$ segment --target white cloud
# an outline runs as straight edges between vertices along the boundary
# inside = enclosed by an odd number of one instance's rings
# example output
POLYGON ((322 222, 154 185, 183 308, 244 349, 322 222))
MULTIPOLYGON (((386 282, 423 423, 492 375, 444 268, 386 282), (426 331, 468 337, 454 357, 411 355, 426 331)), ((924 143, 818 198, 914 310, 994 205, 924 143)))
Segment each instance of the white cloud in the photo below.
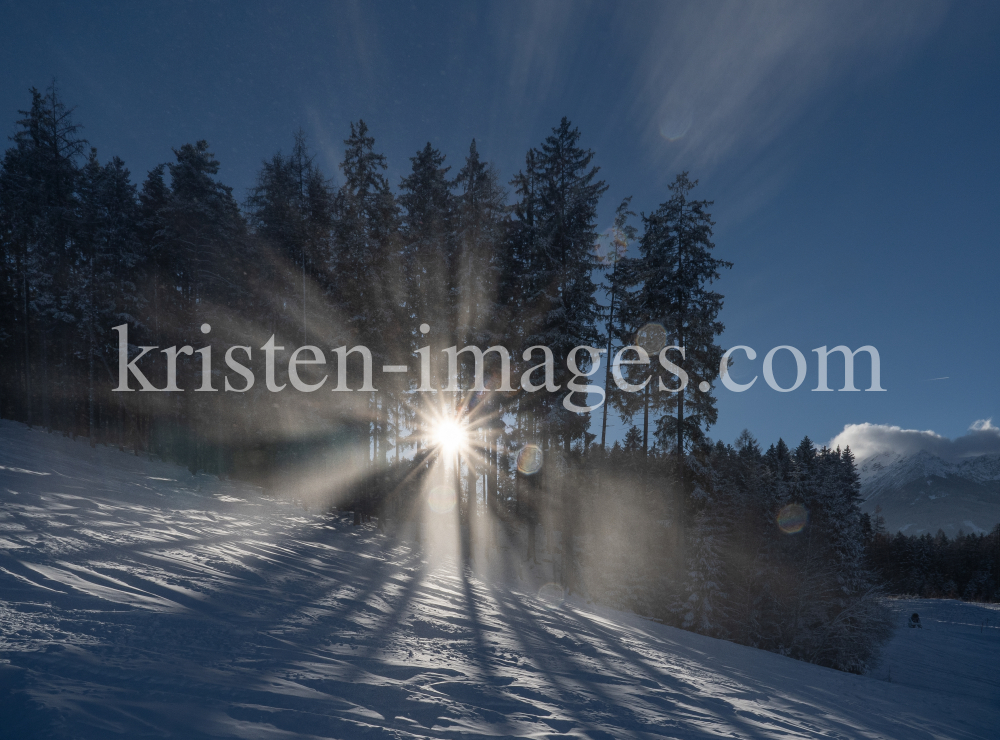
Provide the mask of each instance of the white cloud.
POLYGON ((857 459, 861 460, 876 454, 890 451, 908 455, 923 450, 947 460, 955 460, 987 454, 1000 454, 1000 427, 995 426, 990 418, 974 421, 965 435, 951 439, 929 430, 902 429, 898 426, 866 423, 846 425, 843 431, 829 442, 829 448, 850 446, 857 459))

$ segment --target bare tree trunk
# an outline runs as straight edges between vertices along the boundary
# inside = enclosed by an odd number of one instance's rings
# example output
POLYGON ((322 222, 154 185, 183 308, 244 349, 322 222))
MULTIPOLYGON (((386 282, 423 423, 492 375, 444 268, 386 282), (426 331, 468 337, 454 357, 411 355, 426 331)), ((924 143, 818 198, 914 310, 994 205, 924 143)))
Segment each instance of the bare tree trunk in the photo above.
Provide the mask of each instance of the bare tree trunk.
POLYGON ((47 431, 51 431, 52 427, 50 413, 49 391, 48 368, 48 338, 46 334, 46 329, 44 325, 40 333, 41 339, 41 356, 42 382, 42 422, 43 426, 47 431))
POLYGON ((395 407, 395 431, 394 435, 395 449, 395 460, 397 464, 400 462, 401 450, 400 434, 402 430, 401 413, 401 403, 397 400, 395 407))
POLYGON ((23 274, 23 323, 24 345, 25 381, 25 389, 26 423, 30 429, 33 423, 32 412, 32 395, 30 375, 31 371, 29 337, 29 306, 27 276, 23 274))
POLYGON ((648 459, 648 446, 649 410, 649 403, 650 385, 648 382, 644 389, 644 409, 643 432, 643 454, 644 460, 648 459))
POLYGON ((88 433, 91 448, 96 447, 95 418, 94 379, 94 351, 93 322, 91 317, 88 329, 88 433))
POLYGON ((572 472, 569 468, 570 461, 566 460, 567 464, 561 477, 557 484, 560 490, 562 535, 562 574, 561 582, 567 593, 573 593, 576 589, 575 536, 576 523, 575 519, 576 509, 571 498, 575 492, 570 484, 572 472))
POLYGON ((468 559, 472 559, 474 555, 474 544, 476 540, 476 529, 479 525, 478 508, 477 474, 471 455, 466 455, 466 483, 468 500, 466 522, 468 542, 468 559))
MULTIPOLYGON (((612 280, 612 289, 610 299, 609 315, 607 329, 607 348, 605 382, 605 400, 602 411, 601 448, 602 452, 605 451, 606 432, 608 413, 608 398, 611 392, 612 369, 612 352, 613 348, 612 339, 614 309, 615 297, 615 277, 613 273, 612 280)), ((617 270, 617 262, 614 269, 617 270)))

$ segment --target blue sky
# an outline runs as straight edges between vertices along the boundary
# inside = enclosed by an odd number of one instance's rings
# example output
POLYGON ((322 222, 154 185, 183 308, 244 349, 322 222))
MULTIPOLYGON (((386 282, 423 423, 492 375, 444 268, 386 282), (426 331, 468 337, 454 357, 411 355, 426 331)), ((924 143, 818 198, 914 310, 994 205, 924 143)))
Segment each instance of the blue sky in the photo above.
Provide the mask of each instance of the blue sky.
MULTIPOLYGON (((717 251, 736 265, 717 286, 725 296, 723 345, 748 344, 758 351, 756 363, 740 362, 733 375, 742 382, 758 374, 765 352, 780 343, 799 347, 809 362, 807 379, 795 393, 777 394, 760 380, 743 395, 719 389, 720 421, 709 434, 730 442, 745 426, 762 440, 830 440, 848 424, 895 425, 959 438, 977 420, 1000 417, 997 287, 1000 257, 1000 4, 907 3, 300 3, 0 4, 6 34, 0 53, 0 125, 10 134, 19 108, 27 107, 29 86, 47 87, 53 76, 102 159, 121 155, 137 180, 181 143, 206 138, 222 163, 221 178, 242 197, 262 159, 290 146, 293 130, 303 127, 326 174, 335 176, 349 122, 364 117, 389 161, 391 182, 398 183, 415 151, 429 140, 459 164, 472 138, 508 179, 564 114, 579 126, 610 188, 601 207, 601 228, 608 227, 619 199, 633 194, 636 211, 656 208, 677 171, 687 169, 702 182, 696 194, 715 201, 717 251), (815 346, 877 346, 886 393, 816 393, 815 346)), ((789 383, 795 368, 787 353, 775 366, 779 381, 789 383)), ((867 387, 867 364, 859 360, 858 387, 867 387)), ((840 387, 837 371, 831 370, 830 387, 840 387)))

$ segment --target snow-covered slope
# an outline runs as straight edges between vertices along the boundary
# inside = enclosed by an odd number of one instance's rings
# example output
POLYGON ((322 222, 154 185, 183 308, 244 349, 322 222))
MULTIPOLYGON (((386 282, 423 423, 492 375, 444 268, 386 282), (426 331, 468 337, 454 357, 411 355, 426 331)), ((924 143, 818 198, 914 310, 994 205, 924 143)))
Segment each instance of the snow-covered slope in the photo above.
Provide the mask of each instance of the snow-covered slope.
POLYGON ((982 455, 953 464, 925 451, 907 456, 888 451, 863 460, 858 467, 862 483, 863 510, 874 514, 877 505, 889 531, 901 531, 908 534, 936 533, 940 528, 951 537, 963 530, 967 533, 980 533, 988 531, 1000 521, 1000 455, 982 455))
MULTIPOLYGON (((944 622, 918 635, 930 647, 946 634, 964 649, 937 655, 950 680, 938 680, 923 668, 909 670, 913 645, 894 641, 889 650, 892 681, 849 675, 674 629, 620 612, 560 598, 552 587, 538 588, 510 551, 499 550, 474 573, 457 569, 447 549, 428 537, 423 548, 393 540, 370 527, 351 528, 349 521, 264 497, 251 487, 190 475, 183 469, 0 422, 0 738, 412 738, 503 737, 570 738, 995 738, 1000 722, 1000 691, 987 678, 1000 660, 1000 629, 955 632, 944 622), (966 691, 950 675, 970 675, 978 690, 966 691)), ((956 605, 957 622, 979 623, 983 607, 956 605)))
POLYGON ((1000 674, 997 670, 997 651, 1000 646, 1000 604, 975 604, 943 599, 901 599, 892 601, 899 620, 899 627, 888 647, 881 663, 872 673, 873 677, 916 688, 934 688, 942 698, 956 696, 980 699, 1000 707, 1000 674), (919 613, 921 629, 902 627, 907 617, 914 612, 919 613))

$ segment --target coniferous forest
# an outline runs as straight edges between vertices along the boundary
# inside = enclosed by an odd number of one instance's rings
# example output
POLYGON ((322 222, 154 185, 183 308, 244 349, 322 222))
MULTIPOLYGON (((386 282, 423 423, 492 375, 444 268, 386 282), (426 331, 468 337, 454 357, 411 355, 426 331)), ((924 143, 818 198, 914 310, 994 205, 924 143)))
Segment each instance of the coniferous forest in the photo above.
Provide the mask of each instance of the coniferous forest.
POLYGON ((969 601, 998 602, 1000 598, 1000 525, 995 526, 989 534, 966 534, 961 531, 951 539, 940 529, 937 534, 905 535, 900 532, 890 533, 885 530, 880 516, 870 517, 866 514, 863 518, 863 525, 868 533, 869 559, 872 567, 887 590, 895 594, 920 596, 926 598, 958 598, 969 601))
POLYGON ((417 519, 442 450, 424 431, 432 419, 454 419, 469 437, 468 451, 449 463, 465 558, 482 557, 504 532, 521 546, 519 558, 551 556, 564 589, 696 631, 843 670, 862 672, 872 665, 891 629, 883 586, 901 593, 997 598, 1000 535, 949 542, 887 537, 860 514, 860 485, 850 449, 819 449, 807 438, 792 449, 780 440, 765 449, 747 432, 730 446, 708 438, 718 414, 711 384, 719 379, 722 285, 733 265, 713 255, 711 203, 697 199, 696 180, 681 172, 652 213, 636 215, 623 197, 610 233, 598 234, 598 203, 610 195, 582 133, 564 118, 527 153, 519 173, 502 173, 479 156, 474 139, 466 152, 447 154, 428 145, 412 155, 409 174, 391 184, 374 132, 360 119, 345 134, 339 186, 317 166, 303 133, 261 164, 255 185, 241 203, 218 177, 220 164, 205 140, 178 145, 171 160, 139 176, 117 158, 93 150, 55 87, 30 93, 0 168, 0 414, 6 419, 184 464, 191 470, 252 481, 277 494, 312 501, 396 532, 417 519), (606 403, 581 413, 588 399, 564 358, 580 345, 653 356, 670 346, 690 382, 678 390, 676 375, 634 364, 612 381, 610 363, 578 354, 579 370, 607 387, 606 403), (362 385, 362 355, 335 350, 367 346, 375 369, 430 356, 433 393, 418 393, 416 374, 386 374, 362 385), (530 393, 500 386, 504 362, 514 380, 540 363, 544 346, 556 357, 551 378, 532 374, 533 381, 559 390, 530 393), (121 326, 127 325, 127 357, 158 392, 114 391, 119 383, 121 326), (316 348, 335 364, 311 368, 314 350, 290 378, 287 355, 299 347, 316 348), (486 354, 480 376, 469 352, 448 363, 447 347, 507 348, 486 354), (608 409, 632 426, 624 441, 607 439, 608 409), (352 393, 330 392, 342 370, 352 393), (277 357, 275 373, 264 372, 264 355, 277 357))

